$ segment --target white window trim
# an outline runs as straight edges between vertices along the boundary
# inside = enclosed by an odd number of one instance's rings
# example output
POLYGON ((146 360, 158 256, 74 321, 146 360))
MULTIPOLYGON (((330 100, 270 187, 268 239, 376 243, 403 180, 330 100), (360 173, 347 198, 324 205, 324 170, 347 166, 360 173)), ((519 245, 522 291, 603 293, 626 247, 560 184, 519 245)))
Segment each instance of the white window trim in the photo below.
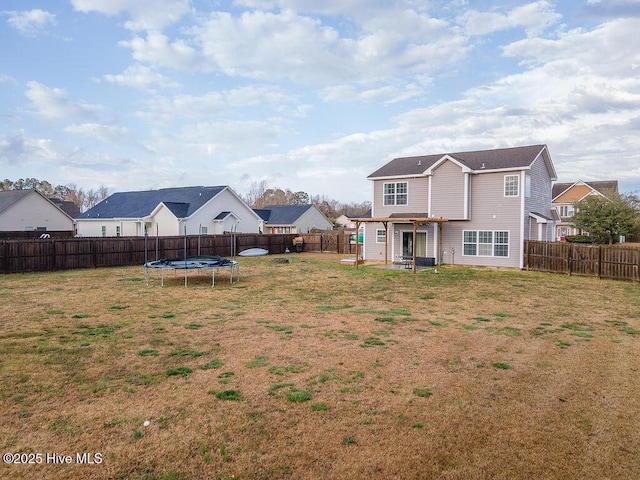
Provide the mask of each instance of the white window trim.
POLYGON ((473 257, 496 258, 503 258, 505 259, 510 258, 511 250, 511 234, 509 230, 463 230, 462 235, 462 247, 461 252, 464 257, 473 257), (491 255, 480 255, 480 245, 490 245, 487 243, 480 243, 480 232, 491 232, 492 236, 491 247, 491 255), (465 242, 465 232, 474 232, 476 240, 475 242, 476 250, 476 255, 466 254, 464 248, 466 244, 473 244, 470 242, 465 242), (507 256, 495 255, 495 249, 496 245, 507 245, 507 256), (496 233, 507 233, 508 239, 508 243, 496 243, 496 233))
POLYGON ((386 230, 384 229, 376 229, 376 243, 379 244, 384 244, 386 239, 386 230), (382 235, 381 233, 382 231, 382 235))
POLYGON ((408 193, 409 187, 409 181, 399 181, 397 182, 384 182, 382 190, 382 202, 383 206, 407 206, 409 203, 408 193), (406 203, 402 204, 397 203, 398 194, 397 191, 397 187, 401 184, 406 185, 406 193, 400 194, 406 196, 406 203), (393 203, 386 203, 386 196, 387 198, 386 190, 386 186, 392 184, 394 185, 393 203))
POLYGON ((503 190, 503 194, 505 198, 516 198, 520 196, 520 176, 518 175, 505 175, 504 178, 503 190), (507 185, 508 179, 514 179, 514 177, 517 183, 516 186, 516 194, 507 194, 507 185))

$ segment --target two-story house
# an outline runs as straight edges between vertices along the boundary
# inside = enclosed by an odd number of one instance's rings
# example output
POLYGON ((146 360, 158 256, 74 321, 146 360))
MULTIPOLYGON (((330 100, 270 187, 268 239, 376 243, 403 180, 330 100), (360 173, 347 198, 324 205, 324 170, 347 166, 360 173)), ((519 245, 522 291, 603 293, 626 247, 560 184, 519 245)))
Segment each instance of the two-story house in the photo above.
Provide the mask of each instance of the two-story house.
POLYGON ((510 267, 522 267, 524 263, 524 240, 554 240, 554 223, 551 208, 552 183, 556 178, 556 172, 546 145, 533 145, 521 147, 396 158, 367 177, 373 182, 372 220, 362 219, 365 226, 365 238, 362 257, 366 260, 384 260, 389 258, 396 262, 408 256, 432 258, 436 262, 483 266, 510 267), (411 218, 423 221, 407 221, 411 218))
POLYGON ((579 180, 575 183, 554 183, 552 190, 552 207, 557 213, 559 219, 556 223, 554 240, 558 241, 562 241, 568 236, 584 233, 574 227, 573 218, 575 211, 574 205, 587 197, 591 195, 597 195, 606 196, 607 192, 618 192, 618 182, 614 180, 612 181, 597 181, 586 182, 579 180))

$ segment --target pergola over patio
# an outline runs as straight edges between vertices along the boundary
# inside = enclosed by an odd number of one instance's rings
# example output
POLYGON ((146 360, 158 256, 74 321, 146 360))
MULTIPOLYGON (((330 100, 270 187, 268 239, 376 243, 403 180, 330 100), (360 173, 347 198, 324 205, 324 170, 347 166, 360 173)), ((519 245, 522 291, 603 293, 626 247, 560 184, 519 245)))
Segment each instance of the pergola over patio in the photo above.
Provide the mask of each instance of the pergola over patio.
POLYGON ((436 259, 436 264, 438 264, 442 250, 442 224, 449 220, 441 217, 430 217, 426 215, 416 214, 403 215, 393 214, 389 217, 359 218, 355 218, 351 220, 355 222, 356 234, 356 258, 355 265, 358 269, 358 261, 360 257, 358 234, 360 223, 379 223, 383 224, 385 231, 385 264, 388 264, 388 223, 396 223, 413 224, 413 240, 412 245, 413 249, 412 253, 413 273, 417 273, 416 252, 416 236, 418 225, 438 224, 438 255, 436 259))

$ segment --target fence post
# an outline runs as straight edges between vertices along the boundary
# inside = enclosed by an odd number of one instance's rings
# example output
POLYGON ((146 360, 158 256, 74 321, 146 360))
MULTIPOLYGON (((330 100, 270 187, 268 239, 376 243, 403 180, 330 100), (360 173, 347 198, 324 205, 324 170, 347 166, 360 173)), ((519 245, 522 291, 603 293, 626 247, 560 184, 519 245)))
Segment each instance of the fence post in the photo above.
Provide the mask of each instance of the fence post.
POLYGON ((572 251, 573 249, 573 244, 569 243, 567 243, 568 248, 567 249, 567 265, 568 275, 570 276, 572 275, 573 259, 572 251))
POLYGON ((597 268, 598 272, 598 278, 601 279, 602 277, 602 246, 600 245, 598 245, 598 264, 597 268))
POLYGON ((8 264, 7 259, 8 261, 8 245, 6 241, 2 241, 3 248, 1 249, 3 250, 2 259, 3 273, 9 273, 8 268, 8 264))
POLYGON ((52 239, 51 240, 51 257, 52 271, 56 271, 57 267, 56 262, 56 240, 52 239))

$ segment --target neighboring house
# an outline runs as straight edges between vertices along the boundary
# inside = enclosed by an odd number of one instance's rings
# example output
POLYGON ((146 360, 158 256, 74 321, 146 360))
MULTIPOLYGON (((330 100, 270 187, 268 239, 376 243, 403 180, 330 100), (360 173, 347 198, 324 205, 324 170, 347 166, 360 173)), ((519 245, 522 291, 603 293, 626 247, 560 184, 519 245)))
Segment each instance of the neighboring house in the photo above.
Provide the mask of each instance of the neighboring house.
POLYGON ((261 219, 229 186, 195 186, 191 187, 170 188, 155 190, 115 193, 76 218, 77 234, 84 236, 143 236, 145 232, 149 235, 167 236, 205 234, 219 234, 229 231, 252 233, 259 232, 261 219))
POLYGON ((0 231, 64 231, 73 232, 74 226, 74 219, 36 189, 25 189, 23 190, 16 190, 0 191, 0 231))
POLYGON ((524 263, 523 240, 552 240, 554 233, 551 200, 552 181, 556 179, 556 173, 546 145, 533 145, 522 147, 399 158, 394 159, 367 177, 373 182, 373 198, 372 219, 363 219, 365 227, 363 258, 367 260, 383 260, 389 258, 396 262, 414 253, 414 240, 416 257, 431 257, 431 261, 469 265, 488 266, 522 267, 524 263))
POLYGON ((72 201, 67 200, 63 200, 49 197, 49 200, 53 203, 59 208, 72 218, 77 217, 81 212, 80 208, 72 201))
POLYGON ((333 224, 315 205, 310 204, 306 205, 276 205, 266 206, 261 209, 254 210, 264 220, 263 233, 268 234, 290 233, 297 234, 309 233, 313 230, 332 230, 333 224))
POLYGON ((355 229, 355 222, 351 220, 348 216, 343 214, 343 215, 338 216, 335 221, 336 226, 340 226, 353 229, 354 227, 355 229))
POLYGON ((361 215, 341 215, 335 219, 335 224, 344 227, 348 229, 356 229, 355 222, 354 218, 362 218, 371 217, 371 210, 368 211, 361 215))
POLYGON ((613 191, 618 192, 618 181, 601 181, 585 182, 579 179, 576 183, 557 183, 553 185, 552 194, 552 207, 557 213, 559 219, 556 223, 554 240, 559 241, 563 241, 567 236, 571 235, 582 234, 582 231, 574 227, 572 219, 575 213, 574 204, 591 195, 597 195, 606 196, 607 191, 613 191))

